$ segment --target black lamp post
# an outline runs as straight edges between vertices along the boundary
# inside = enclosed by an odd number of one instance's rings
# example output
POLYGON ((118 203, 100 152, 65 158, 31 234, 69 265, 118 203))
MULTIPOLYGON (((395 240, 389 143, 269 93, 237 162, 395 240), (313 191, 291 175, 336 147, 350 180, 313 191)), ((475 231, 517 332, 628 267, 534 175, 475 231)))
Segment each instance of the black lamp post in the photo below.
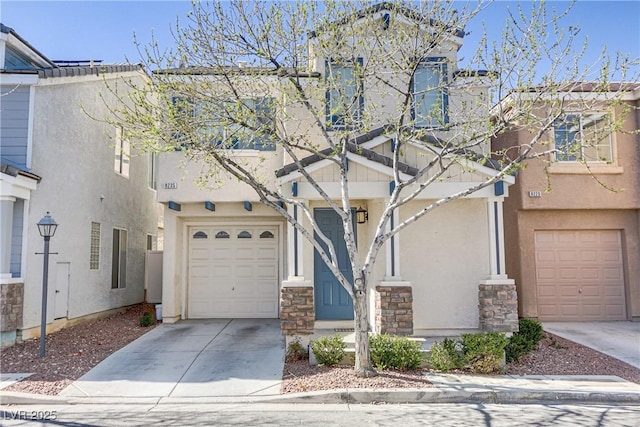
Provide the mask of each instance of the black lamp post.
POLYGON ((54 235, 58 225, 48 211, 46 214, 37 224, 40 235, 44 238, 44 253, 43 276, 43 287, 42 300, 41 321, 40 350, 39 356, 44 358, 45 354, 46 322, 47 298, 48 294, 48 275, 49 253, 49 248, 50 238, 54 235))

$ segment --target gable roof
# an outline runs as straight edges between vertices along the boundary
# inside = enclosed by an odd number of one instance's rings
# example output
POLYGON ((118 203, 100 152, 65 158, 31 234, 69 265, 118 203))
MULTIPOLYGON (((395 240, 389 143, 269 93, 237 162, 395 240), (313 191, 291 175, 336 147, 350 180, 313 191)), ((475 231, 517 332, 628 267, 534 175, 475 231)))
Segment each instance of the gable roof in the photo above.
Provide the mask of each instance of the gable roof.
MULTIPOLYGON (((387 125, 375 129, 357 136, 355 139, 347 143, 347 148, 348 152, 362 157, 366 159, 393 169, 393 159, 376 152, 369 148, 365 147, 366 143, 374 140, 393 130, 393 126, 387 125)), ((335 152, 333 148, 326 148, 317 153, 303 158, 299 162, 293 162, 286 165, 279 169, 275 173, 277 178, 281 178, 292 173, 300 170, 300 165, 304 168, 317 163, 333 156, 335 152)), ((499 162, 490 158, 486 158, 470 150, 463 148, 451 150, 451 154, 457 154, 474 163, 474 169, 481 171, 484 167, 497 172, 501 170, 502 168, 499 162)), ((447 149, 447 142, 430 135, 419 138, 419 140, 436 148, 443 149, 447 149)), ((398 162, 398 169, 400 172, 414 177, 419 171, 419 169, 402 162, 398 162)), ((381 141, 383 142, 392 140, 391 136, 381 141)))
MULTIPOLYGON (((13 45, 15 45, 16 39, 18 42, 16 47, 21 54, 26 56, 38 63, 41 68, 55 67, 54 62, 49 59, 23 38, 12 28, 0 23, 0 33, 6 34, 15 38, 13 45)), ((4 69, 4 64, 0 64, 0 68, 4 69)))
MULTIPOLYGON (((393 159, 361 146, 360 144, 382 135, 385 133, 386 127, 381 127, 361 135, 359 135, 354 141, 346 143, 348 152, 358 155, 387 167, 393 168, 393 159)), ((300 159, 300 163, 303 168, 333 156, 334 150, 331 148, 326 148, 315 154, 300 159)), ((298 163, 294 162, 284 166, 276 171, 276 177, 282 177, 300 169, 298 163)), ((409 175, 414 176, 418 173, 418 169, 400 161, 398 164, 398 170, 409 175)))
MULTIPOLYGON (((343 25, 383 11, 392 12, 398 12, 404 17, 414 21, 426 23, 425 16, 406 6, 392 3, 394 2, 385 1, 360 10, 352 14, 347 15, 340 19, 331 23, 335 25, 343 25)), ((465 37, 465 30, 447 25, 444 28, 450 31, 452 35, 461 38, 465 37)), ((313 38, 317 37, 317 31, 325 27, 327 24, 319 27, 318 30, 313 30, 309 32, 309 37, 313 38)), ((428 20, 429 26, 437 26, 438 24, 442 25, 443 23, 430 18, 428 20)))

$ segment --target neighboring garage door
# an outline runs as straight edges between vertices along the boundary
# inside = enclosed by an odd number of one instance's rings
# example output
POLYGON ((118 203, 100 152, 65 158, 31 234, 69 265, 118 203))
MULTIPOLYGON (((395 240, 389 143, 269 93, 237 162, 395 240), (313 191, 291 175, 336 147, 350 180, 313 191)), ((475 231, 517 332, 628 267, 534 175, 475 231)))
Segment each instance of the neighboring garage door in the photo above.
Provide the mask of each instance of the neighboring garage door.
POLYGON ((566 231, 535 231, 535 251, 538 309, 539 319, 545 321, 581 321, 626 320, 622 249, 620 232, 616 230, 586 230, 566 231))
POLYGON ((187 301, 187 318, 278 318, 278 243, 277 226, 252 226, 206 227, 189 227, 189 281, 187 301))

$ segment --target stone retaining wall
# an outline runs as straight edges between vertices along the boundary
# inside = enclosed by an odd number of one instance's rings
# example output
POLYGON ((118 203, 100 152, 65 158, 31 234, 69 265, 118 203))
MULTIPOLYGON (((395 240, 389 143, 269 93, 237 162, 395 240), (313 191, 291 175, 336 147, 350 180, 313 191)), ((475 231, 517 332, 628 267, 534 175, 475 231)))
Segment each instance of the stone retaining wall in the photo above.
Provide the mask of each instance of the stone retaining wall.
POLYGON ((288 287, 282 287, 281 293, 280 308, 281 331, 283 335, 308 335, 314 332, 315 313, 313 295, 313 288, 308 286, 300 287, 288 287))
POLYGON ((518 319, 517 294, 515 284, 479 284, 479 304, 480 328, 484 331, 513 332, 518 332, 518 319))
POLYGON ((412 305, 413 299, 411 286, 376 286, 376 299, 375 324, 376 332, 381 334, 406 335, 413 335, 413 312, 412 305))

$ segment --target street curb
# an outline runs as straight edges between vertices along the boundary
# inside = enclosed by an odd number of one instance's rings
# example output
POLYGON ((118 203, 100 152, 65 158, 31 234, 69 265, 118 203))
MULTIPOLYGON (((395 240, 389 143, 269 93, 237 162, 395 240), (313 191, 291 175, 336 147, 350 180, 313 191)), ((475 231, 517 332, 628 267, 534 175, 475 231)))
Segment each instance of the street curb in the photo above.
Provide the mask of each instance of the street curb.
POLYGON ((402 390, 349 389, 319 391, 279 395, 257 396, 186 397, 136 397, 132 398, 114 397, 74 397, 50 396, 11 392, 0 392, 0 402, 4 405, 49 405, 53 404, 66 405, 92 404, 99 405, 127 404, 152 405, 191 404, 240 404, 263 403, 302 404, 373 404, 378 403, 401 404, 475 403, 490 404, 574 403, 579 404, 611 404, 640 405, 640 393, 618 392, 534 391, 495 391, 491 390, 477 391, 409 389, 402 390))
POLYGON ((28 393, 0 391, 0 404, 5 405, 13 405, 22 404, 26 405, 33 404, 51 404, 55 403, 60 404, 66 404, 68 403, 66 398, 61 396, 55 396, 35 394, 28 393))

